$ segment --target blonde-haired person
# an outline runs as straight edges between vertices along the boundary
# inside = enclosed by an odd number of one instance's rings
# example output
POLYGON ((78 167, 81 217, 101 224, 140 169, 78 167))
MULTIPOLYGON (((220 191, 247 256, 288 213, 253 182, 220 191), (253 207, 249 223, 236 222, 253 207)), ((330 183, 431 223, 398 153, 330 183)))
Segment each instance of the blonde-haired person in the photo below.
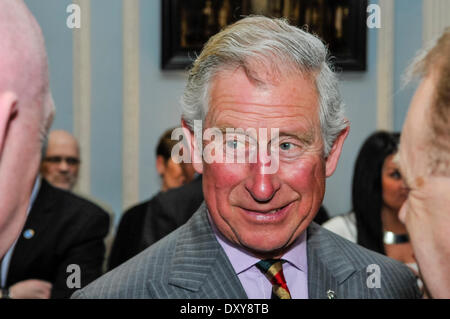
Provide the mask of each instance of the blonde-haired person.
POLYGON ((434 298, 450 298, 450 242, 449 238, 450 222, 450 71, 450 28, 447 28, 432 48, 423 52, 412 66, 412 74, 421 76, 422 80, 412 100, 403 128, 398 159, 403 177, 409 192, 408 197, 401 210, 400 217, 405 224, 411 239, 415 257, 418 263, 421 274, 429 293, 434 298))

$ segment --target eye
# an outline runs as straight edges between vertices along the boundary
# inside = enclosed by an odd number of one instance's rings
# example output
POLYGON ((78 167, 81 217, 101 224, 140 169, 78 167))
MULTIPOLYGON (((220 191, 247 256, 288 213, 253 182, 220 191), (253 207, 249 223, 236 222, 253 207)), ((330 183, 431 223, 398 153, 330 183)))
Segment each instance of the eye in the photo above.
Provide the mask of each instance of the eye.
POLYGON ((246 148, 246 144, 245 140, 239 138, 235 139, 230 139, 225 141, 225 145, 226 149, 235 150, 243 150, 246 148))
POLYGON ((286 151, 290 150, 295 146, 291 143, 289 142, 284 142, 280 144, 280 146, 281 150, 286 151))
POLYGON ((301 156, 304 150, 299 142, 299 141, 292 139, 284 139, 286 140, 279 141, 275 143, 271 144, 273 148, 272 151, 275 152, 279 152, 281 158, 286 159, 293 159, 299 157, 297 156, 301 156))
POLYGON ((238 141, 236 140, 230 140, 226 142, 226 144, 228 148, 237 149, 238 143, 238 141))
POLYGON ((401 173, 397 170, 396 170, 394 171, 389 175, 393 178, 396 179, 401 179, 402 177, 401 173))

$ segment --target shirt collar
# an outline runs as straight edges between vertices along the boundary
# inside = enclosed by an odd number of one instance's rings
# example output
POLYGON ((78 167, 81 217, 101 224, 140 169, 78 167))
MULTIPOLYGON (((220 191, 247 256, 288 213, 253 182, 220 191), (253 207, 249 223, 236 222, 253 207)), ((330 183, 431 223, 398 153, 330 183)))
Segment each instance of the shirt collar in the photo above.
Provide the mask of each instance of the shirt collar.
MULTIPOLYGON (((260 259, 247 252, 246 250, 232 243, 224 236, 219 231, 212 220, 208 209, 208 218, 216 238, 219 243, 224 250, 234 269, 237 275, 254 266, 260 259)), ((306 231, 304 231, 296 240, 291 247, 281 258, 285 260, 301 271, 305 272, 307 269, 306 231)))
POLYGON ((28 207, 27 214, 28 215, 35 201, 39 191, 41 184, 41 178, 39 174, 36 178, 32 191, 30 199, 30 202, 28 207))

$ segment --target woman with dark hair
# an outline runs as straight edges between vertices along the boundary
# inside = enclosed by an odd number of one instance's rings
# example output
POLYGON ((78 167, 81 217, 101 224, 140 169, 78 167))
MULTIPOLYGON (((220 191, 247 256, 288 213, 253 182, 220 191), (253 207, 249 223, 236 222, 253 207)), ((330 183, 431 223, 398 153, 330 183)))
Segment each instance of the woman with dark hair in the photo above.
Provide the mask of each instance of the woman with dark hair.
POLYGON ((353 210, 348 214, 336 217, 325 223, 324 227, 360 245, 405 263, 417 272, 413 252, 405 226, 398 218, 399 211, 407 196, 407 190, 404 185, 397 165, 393 160, 398 148, 400 134, 378 131, 367 138, 358 155, 355 166, 352 187, 352 202, 353 210))

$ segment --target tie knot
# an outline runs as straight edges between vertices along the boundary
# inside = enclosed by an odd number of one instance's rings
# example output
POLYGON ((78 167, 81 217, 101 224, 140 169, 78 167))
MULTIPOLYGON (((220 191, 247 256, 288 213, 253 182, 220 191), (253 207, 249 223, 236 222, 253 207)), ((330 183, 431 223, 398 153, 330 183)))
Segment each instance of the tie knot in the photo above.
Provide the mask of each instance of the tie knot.
POLYGON ((286 262, 285 261, 281 259, 264 259, 266 260, 261 260, 256 264, 257 268, 263 272, 263 273, 267 273, 273 266, 272 270, 277 269, 282 269, 282 263, 286 262))
POLYGON ((272 298, 289 299, 291 298, 289 290, 287 286, 286 281, 284 277, 282 265, 285 261, 281 259, 268 259, 266 260, 262 260, 256 263, 256 267, 263 273, 264 273, 267 278, 272 284, 273 290, 272 288, 273 294, 272 298))

